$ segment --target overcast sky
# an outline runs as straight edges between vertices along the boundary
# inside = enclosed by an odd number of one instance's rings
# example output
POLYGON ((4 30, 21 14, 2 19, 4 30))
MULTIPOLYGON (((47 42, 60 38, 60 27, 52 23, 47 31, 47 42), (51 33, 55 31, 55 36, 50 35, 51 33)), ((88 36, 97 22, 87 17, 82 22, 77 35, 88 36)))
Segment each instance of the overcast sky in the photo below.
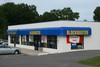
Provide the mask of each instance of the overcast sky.
POLYGON ((0 3, 1 4, 3 4, 7 2, 13 2, 17 4, 18 3, 25 3, 31 5, 35 5, 37 8, 37 12, 38 10, 39 14, 43 14, 45 11, 49 11, 53 9, 63 9, 65 7, 69 7, 75 12, 79 12, 80 14, 80 16, 79 21, 88 20, 89 21, 93 21, 93 12, 97 6, 100 6, 100 0, 1 0, 0 3))

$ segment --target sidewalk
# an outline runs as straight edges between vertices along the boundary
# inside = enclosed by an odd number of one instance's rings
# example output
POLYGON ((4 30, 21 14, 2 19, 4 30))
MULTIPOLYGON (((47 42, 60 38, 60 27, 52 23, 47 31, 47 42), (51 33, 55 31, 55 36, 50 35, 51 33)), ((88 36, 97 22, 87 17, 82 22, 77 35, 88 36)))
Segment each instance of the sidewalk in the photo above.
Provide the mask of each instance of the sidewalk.
POLYGON ((45 52, 33 50, 23 48, 19 48, 21 49, 21 53, 33 56, 35 56, 45 55, 50 54, 45 52))

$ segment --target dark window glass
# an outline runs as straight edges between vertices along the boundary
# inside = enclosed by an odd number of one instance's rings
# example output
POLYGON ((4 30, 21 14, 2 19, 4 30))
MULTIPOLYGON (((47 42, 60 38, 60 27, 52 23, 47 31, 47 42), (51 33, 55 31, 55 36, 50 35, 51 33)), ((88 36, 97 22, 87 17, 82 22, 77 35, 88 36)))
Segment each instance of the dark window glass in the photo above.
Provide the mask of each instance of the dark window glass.
POLYGON ((28 41, 28 45, 33 46, 34 44, 34 36, 33 35, 29 35, 28 39, 29 37, 28 41))
POLYGON ((22 35, 21 38, 21 43, 22 45, 26 45, 33 46, 33 41, 34 43, 33 36, 31 35, 22 35))
POLYGON ((48 48, 52 48, 57 49, 57 36, 47 36, 47 46, 48 48))
POLYGON ((82 35, 82 43, 71 43, 71 49, 83 49, 84 47, 84 37, 82 35))
POLYGON ((19 36, 17 35, 10 35, 11 39, 11 41, 10 39, 11 43, 14 43, 19 44, 19 36))
POLYGON ((27 37, 26 39, 27 36, 26 35, 22 35, 21 38, 21 44, 23 45, 27 45, 27 37))

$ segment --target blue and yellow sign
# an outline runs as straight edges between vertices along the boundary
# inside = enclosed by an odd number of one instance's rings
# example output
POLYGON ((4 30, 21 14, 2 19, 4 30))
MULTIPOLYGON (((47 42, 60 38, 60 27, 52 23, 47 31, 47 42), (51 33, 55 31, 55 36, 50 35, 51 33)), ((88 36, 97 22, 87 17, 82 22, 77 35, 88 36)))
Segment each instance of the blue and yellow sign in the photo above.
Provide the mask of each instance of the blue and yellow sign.
POLYGON ((89 31, 87 30, 67 30, 66 34, 69 35, 88 35, 89 33, 89 31))
POLYGON ((30 31, 30 35, 40 35, 40 31, 30 31))

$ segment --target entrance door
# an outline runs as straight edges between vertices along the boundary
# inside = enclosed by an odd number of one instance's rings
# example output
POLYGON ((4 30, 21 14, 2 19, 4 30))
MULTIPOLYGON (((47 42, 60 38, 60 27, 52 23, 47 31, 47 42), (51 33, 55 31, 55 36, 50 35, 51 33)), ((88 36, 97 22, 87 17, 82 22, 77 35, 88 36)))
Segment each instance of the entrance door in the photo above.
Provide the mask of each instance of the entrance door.
POLYGON ((41 42, 41 36, 39 35, 34 35, 34 42, 35 50, 38 50, 38 48, 41 42))

